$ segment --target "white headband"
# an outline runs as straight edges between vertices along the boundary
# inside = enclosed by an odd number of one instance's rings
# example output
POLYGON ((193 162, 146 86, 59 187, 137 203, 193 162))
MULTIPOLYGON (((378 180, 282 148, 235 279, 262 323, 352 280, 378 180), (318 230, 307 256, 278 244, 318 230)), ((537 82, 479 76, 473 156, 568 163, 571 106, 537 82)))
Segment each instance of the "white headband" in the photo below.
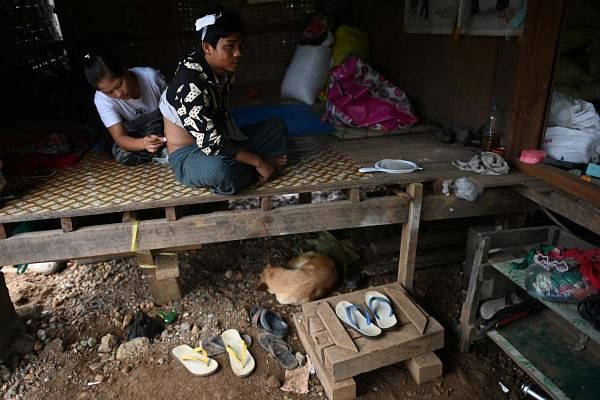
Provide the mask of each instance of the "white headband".
POLYGON ((201 18, 197 19, 195 23, 195 27, 196 31, 198 31, 202 30, 201 39, 202 40, 204 40, 207 31, 207 27, 211 25, 215 24, 216 20, 221 17, 221 13, 217 14, 209 14, 201 18))

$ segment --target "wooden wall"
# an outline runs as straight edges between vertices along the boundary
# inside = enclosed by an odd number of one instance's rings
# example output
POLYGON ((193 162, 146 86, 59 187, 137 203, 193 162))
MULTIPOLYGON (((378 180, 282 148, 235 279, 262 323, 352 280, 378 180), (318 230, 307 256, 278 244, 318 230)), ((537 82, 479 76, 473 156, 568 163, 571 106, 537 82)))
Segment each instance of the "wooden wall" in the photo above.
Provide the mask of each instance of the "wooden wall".
POLYGON ((510 108, 510 95, 506 92, 511 85, 516 39, 470 36, 464 35, 457 39, 450 35, 408 34, 403 32, 403 1, 379 1, 377 2, 356 2, 361 9, 357 14, 361 26, 369 32, 371 45, 372 65, 385 76, 406 91, 421 119, 438 122, 446 126, 478 128, 489 114, 494 95, 503 113, 510 108))

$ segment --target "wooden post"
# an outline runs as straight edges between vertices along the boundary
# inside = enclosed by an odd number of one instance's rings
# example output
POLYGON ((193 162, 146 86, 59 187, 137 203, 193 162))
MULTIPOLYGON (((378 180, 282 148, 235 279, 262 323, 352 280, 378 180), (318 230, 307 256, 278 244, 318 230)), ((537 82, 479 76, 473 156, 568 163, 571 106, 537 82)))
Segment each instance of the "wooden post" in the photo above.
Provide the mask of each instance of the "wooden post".
POLYGON ((64 217, 60 219, 61 221, 61 225, 62 231, 66 233, 68 232, 72 232, 74 228, 73 227, 73 220, 69 217, 64 217))
POLYGON ((176 221, 177 219, 177 215, 176 208, 173 206, 169 207, 165 207, 165 217, 167 221, 176 221))
POLYGON ((264 197, 260 197, 262 211, 271 211, 272 205, 271 200, 271 196, 266 196, 264 197))
POLYGON ((1 239, 5 239, 7 238, 7 234, 6 229, 4 225, 5 224, 0 224, 0 241, 1 239))
POLYGON ((137 212, 135 211, 124 211, 122 217, 122 221, 123 223, 134 222, 136 219, 137 221, 137 212))
POLYGON ((299 203, 302 204, 310 204, 312 201, 312 193, 310 192, 306 192, 302 193, 299 193, 299 203))
POLYGON ((468 289, 466 298, 461 311, 461 325, 459 345, 460 351, 464 352, 468 351, 471 342, 472 332, 475 328, 475 321, 477 314, 479 300, 478 283, 480 276, 479 272, 482 265, 487 259, 490 246, 491 239, 486 236, 481 237, 476 246, 471 265, 468 289))
POLYGON ((178 259, 176 253, 160 253, 154 257, 156 267, 155 272, 155 276, 150 285, 150 291, 156 303, 160 305, 166 304, 172 301, 181 299, 181 294, 177 280, 179 273, 178 259))
POLYGON ((409 206, 408 219, 402 228, 399 262, 398 273, 398 282, 409 291, 412 291, 413 287, 415 262, 417 246, 418 233, 420 220, 422 196, 423 187, 421 183, 410 183, 407 188, 407 193, 413 198, 409 206))
POLYGON ((442 376, 443 365, 441 361, 434 352, 429 352, 413 358, 406 361, 406 365, 411 375, 417 384, 420 385, 442 376))

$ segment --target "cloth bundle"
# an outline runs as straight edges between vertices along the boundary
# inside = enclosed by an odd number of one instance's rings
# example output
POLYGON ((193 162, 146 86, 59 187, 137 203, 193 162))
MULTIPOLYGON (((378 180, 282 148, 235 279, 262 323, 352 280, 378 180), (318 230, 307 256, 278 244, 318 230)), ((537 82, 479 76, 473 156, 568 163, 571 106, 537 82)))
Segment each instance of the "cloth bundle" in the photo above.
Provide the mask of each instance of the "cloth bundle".
POLYGON ((507 174, 509 170, 509 167, 503 157, 491 152, 483 152, 479 155, 475 156, 467 162, 456 160, 452 163, 459 169, 465 171, 471 171, 483 175, 500 175, 507 174))

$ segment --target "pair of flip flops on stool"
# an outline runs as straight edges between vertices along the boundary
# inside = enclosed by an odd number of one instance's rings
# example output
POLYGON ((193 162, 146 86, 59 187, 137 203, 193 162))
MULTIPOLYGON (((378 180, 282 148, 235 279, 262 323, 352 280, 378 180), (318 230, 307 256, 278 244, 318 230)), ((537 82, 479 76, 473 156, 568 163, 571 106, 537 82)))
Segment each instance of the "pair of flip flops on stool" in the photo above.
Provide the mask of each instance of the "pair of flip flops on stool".
POLYGON ((379 336, 383 329, 389 329, 393 327, 398 323, 390 300, 382 293, 375 291, 366 291, 364 301, 368 310, 366 310, 360 305, 349 302, 344 300, 337 303, 335 309, 336 314, 340 320, 363 335, 369 337, 379 336), (371 318, 371 313, 374 317, 374 322, 371 318))
MULTIPOLYGON (((226 351, 229 355, 229 359, 232 370, 234 374, 240 377, 244 377, 250 374, 255 368, 255 360, 247 348, 248 344, 240 335, 236 329, 230 329, 225 331, 220 335, 226 351)), ((172 349, 172 353, 193 375, 204 376, 210 375, 216 371, 218 367, 217 361, 209 357, 207 351, 201 345, 197 348, 193 348, 188 345, 184 344, 172 349)))

